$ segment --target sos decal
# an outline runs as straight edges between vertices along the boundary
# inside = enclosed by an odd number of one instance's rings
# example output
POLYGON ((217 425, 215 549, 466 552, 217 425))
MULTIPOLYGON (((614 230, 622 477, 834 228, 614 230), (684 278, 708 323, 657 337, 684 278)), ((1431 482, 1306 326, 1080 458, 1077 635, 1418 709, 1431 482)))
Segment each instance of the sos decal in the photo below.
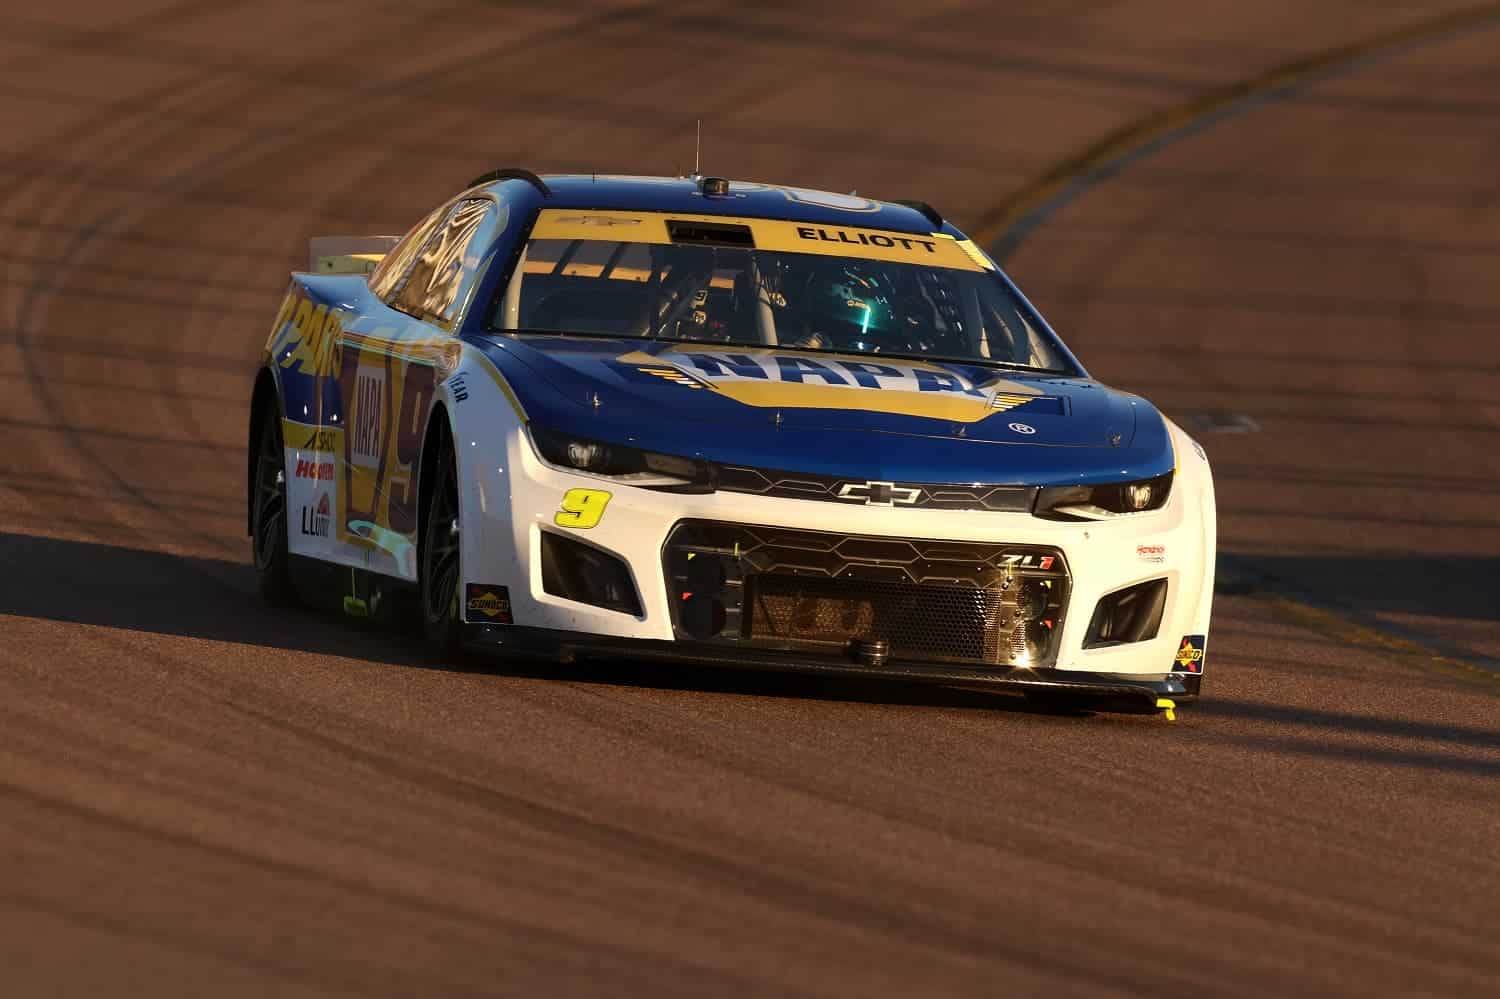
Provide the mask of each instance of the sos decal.
POLYGON ((1206 636, 1202 635, 1183 636, 1183 638, 1174 659, 1173 672, 1183 672, 1197 674, 1202 673, 1206 652, 1206 636))

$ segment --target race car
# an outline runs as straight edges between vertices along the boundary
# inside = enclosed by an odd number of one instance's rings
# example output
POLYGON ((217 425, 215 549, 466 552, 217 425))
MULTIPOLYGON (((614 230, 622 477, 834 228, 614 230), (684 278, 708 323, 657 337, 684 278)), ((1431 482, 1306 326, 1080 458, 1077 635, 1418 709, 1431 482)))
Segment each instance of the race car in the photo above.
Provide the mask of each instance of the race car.
POLYGON ((320 241, 310 272, 292 274, 254 378, 248 452, 249 529, 260 593, 273 603, 327 604, 359 617, 416 616, 439 657, 480 649, 532 658, 682 663, 1017 688, 1044 704, 1092 703, 1167 712, 1198 695, 1206 658, 1217 539, 1213 482, 1204 449, 1145 400, 1094 381, 994 260, 930 206, 709 177, 545 176, 510 168, 481 177, 398 238, 320 241))

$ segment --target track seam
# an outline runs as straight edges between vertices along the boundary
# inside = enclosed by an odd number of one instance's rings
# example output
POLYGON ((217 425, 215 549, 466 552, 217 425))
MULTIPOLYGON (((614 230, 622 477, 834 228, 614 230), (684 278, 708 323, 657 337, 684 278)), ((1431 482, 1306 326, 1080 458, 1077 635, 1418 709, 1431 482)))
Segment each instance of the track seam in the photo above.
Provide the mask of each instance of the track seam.
POLYGON ((1048 221, 1062 207, 1139 160, 1257 106, 1290 95, 1308 85, 1422 45, 1441 41, 1468 30, 1500 25, 1500 3, 1466 9, 1378 34, 1363 40, 1289 60, 1255 76, 1219 86, 1194 99, 1131 121, 1057 162, 982 214, 970 236, 1001 260, 1010 255, 1030 233, 1048 221))
MULTIPOLYGON (((1309 86, 1426 45, 1445 41, 1473 30, 1500 27, 1500 4, 1493 3, 1461 10, 1285 62, 1253 77, 1222 85, 1194 99, 1131 121, 1057 162, 981 215, 972 235, 998 259, 1005 260, 1034 232, 1075 199, 1152 155, 1262 105, 1294 95, 1309 86)), ((1235 580, 1223 591, 1249 594, 1303 624, 1350 643, 1391 653, 1404 662, 1495 680, 1500 678, 1500 661, 1379 620, 1334 600, 1309 593, 1288 591, 1281 582, 1244 557, 1219 555, 1220 574, 1235 580)))

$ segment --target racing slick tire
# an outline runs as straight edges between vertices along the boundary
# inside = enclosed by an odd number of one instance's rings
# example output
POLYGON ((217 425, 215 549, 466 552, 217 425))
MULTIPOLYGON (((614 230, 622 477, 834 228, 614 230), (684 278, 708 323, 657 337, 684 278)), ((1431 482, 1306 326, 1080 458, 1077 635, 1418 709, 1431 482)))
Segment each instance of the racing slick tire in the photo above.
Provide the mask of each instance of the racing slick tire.
POLYGON ((462 629, 459 607, 460 555, 460 510, 456 461, 448 434, 444 431, 432 442, 437 448, 437 457, 432 466, 433 480, 422 519, 422 541, 420 550, 419 587, 423 631, 434 653, 443 660, 452 660, 460 652, 462 629))
POLYGON ((284 450, 279 409, 274 400, 260 408, 254 437, 256 461, 251 496, 251 529, 258 594, 271 606, 292 606, 298 601, 291 577, 287 514, 288 508, 284 450))

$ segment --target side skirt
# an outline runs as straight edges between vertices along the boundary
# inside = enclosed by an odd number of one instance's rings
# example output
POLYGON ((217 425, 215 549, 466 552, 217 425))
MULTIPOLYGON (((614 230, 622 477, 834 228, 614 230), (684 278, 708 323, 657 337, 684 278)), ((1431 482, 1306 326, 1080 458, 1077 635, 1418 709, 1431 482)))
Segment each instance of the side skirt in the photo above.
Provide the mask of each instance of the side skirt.
POLYGON ((399 620, 415 605, 418 590, 414 584, 367 570, 337 565, 304 555, 291 555, 291 578, 299 597, 307 606, 321 610, 333 611, 350 618, 387 622, 399 620))

